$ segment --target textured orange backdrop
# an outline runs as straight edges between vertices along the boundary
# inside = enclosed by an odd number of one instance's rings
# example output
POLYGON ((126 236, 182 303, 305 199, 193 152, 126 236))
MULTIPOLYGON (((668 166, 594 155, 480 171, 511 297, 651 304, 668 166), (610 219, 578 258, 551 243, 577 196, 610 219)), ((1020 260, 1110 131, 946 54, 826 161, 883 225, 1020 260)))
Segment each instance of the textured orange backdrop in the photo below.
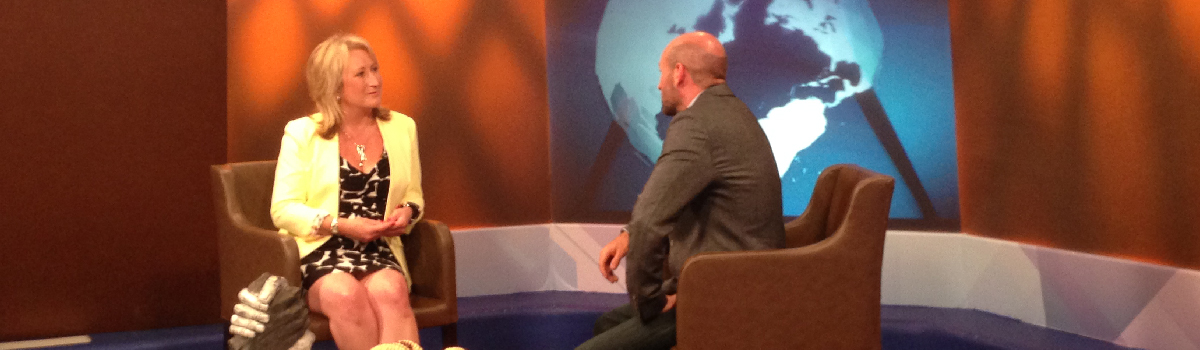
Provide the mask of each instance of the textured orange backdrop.
POLYGON ((1200 268, 1200 69, 1200 2, 1193 0, 987 0, 951 0, 950 4, 957 117, 963 227, 968 233, 1184 267, 1200 268))
POLYGON ((225 160, 225 3, 208 1, 44 0, 0 1, 0 120, 6 125, 0 135, 0 158, 7 161, 0 173, 0 289, 0 342, 37 338, 218 323, 216 226, 207 167, 225 160))
POLYGON ((372 43, 380 62, 385 106, 415 118, 418 128, 428 216, 459 227, 541 223, 550 221, 549 139, 546 76, 544 0, 360 0, 228 0, 228 157, 230 162, 276 159, 283 127, 286 121, 314 112, 303 78, 303 66, 312 47, 338 31, 359 34, 372 43))

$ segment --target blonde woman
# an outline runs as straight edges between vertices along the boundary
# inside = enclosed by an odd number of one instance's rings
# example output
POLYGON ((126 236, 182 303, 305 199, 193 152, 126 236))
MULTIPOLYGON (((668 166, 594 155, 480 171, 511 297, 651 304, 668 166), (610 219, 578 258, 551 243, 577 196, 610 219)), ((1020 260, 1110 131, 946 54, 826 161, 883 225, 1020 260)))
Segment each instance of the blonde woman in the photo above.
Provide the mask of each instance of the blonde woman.
POLYGON ((377 60, 369 44, 360 37, 342 34, 328 38, 314 49, 307 63, 306 75, 309 92, 319 112, 288 122, 282 139, 272 198, 271 213, 274 224, 297 241, 301 258, 303 286, 306 290, 309 309, 329 317, 331 331, 339 350, 369 349, 378 344, 418 340, 417 326, 409 300, 410 280, 400 238, 422 217, 423 200, 415 123, 410 117, 381 108, 382 83, 377 60))

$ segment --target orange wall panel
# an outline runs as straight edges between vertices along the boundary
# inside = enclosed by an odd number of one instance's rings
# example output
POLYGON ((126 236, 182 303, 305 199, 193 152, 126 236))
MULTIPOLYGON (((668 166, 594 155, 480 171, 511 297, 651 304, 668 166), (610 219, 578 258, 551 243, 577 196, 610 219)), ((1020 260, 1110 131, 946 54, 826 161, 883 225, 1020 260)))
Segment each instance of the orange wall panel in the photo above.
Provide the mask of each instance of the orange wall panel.
POLYGON ((0 78, 1 119, 5 123, 0 158, 12 161, 0 173, 0 237, 0 265, 4 270, 0 291, 0 342, 50 337, 218 323, 216 228, 208 165, 223 163, 226 155, 225 128, 225 3, 193 1, 31 0, 0 2, 0 78))
POLYGON ((1081 0, 1055 1, 950 1, 958 128, 963 227, 969 233, 1191 268, 1200 267, 1200 184, 1200 137, 1200 111, 1190 101, 1200 94, 1200 44, 1199 8, 1190 0, 1103 1, 1081 0))

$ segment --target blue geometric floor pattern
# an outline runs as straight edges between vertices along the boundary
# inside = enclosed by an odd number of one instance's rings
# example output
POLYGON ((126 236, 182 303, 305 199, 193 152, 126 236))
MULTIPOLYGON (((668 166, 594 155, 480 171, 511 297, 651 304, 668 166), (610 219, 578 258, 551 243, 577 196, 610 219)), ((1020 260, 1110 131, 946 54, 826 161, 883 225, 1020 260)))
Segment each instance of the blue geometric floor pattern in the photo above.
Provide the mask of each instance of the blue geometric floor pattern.
MULTIPOLYGON (((604 312, 628 301, 624 295, 604 293, 566 292, 533 292, 504 295, 459 298, 458 340, 461 346, 469 350, 538 350, 571 349, 591 337, 592 323, 604 312)), ((881 311, 883 350, 945 349, 966 350, 1024 350, 1045 349, 1068 350, 1108 350, 1129 349, 1108 342, 1037 326, 1014 319, 976 310, 884 305, 881 311)), ((225 325, 215 324, 143 331, 95 334, 90 344, 61 347, 55 349, 86 350, 215 350, 224 348, 223 330, 225 325)), ((442 349, 440 328, 433 327, 420 330, 421 343, 427 349, 442 349)), ((336 345, 331 341, 314 344, 314 350, 337 350, 336 345)))

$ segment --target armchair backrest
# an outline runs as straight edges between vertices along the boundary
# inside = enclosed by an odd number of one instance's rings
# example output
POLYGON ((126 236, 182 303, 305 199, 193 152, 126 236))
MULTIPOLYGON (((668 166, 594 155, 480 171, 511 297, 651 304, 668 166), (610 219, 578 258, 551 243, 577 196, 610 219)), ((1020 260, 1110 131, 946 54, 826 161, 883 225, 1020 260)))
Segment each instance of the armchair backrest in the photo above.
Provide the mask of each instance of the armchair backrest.
POLYGON ((276 165, 276 161, 254 161, 250 162, 233 163, 213 166, 214 175, 221 184, 217 190, 222 192, 214 195, 225 197, 226 208, 218 208, 218 215, 227 215, 231 217, 242 216, 247 223, 262 229, 276 230, 270 215, 270 206, 276 165))
POLYGON ((868 231, 881 231, 886 229, 886 222, 894 186, 894 178, 851 164, 838 164, 827 168, 819 175, 808 206, 803 214, 785 225, 787 238, 786 247, 791 248, 804 246, 820 242, 833 236, 847 225, 862 226, 869 226, 868 231))

